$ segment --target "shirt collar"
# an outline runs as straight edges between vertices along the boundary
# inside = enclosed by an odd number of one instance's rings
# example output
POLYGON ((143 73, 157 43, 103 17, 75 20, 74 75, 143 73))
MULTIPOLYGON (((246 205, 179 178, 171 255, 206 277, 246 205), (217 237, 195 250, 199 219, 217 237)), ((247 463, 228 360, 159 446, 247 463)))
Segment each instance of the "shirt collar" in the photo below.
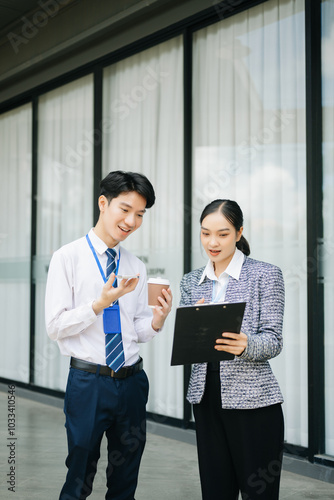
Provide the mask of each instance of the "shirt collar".
MULTIPOLYGON (((105 242, 98 237, 94 231, 93 227, 89 232, 88 234, 93 246, 97 253, 101 255, 103 255, 107 249, 108 248, 105 242)), ((118 244, 112 248, 116 251, 117 257, 118 259, 120 245, 118 244)))
MULTIPOLYGON (((220 276, 220 277, 224 274, 226 274, 237 280, 239 280, 240 275, 245 256, 237 247, 229 264, 224 272, 220 276)), ((211 280, 220 281, 215 274, 213 264, 211 260, 209 260, 203 272, 198 284, 202 283, 206 277, 211 280)))

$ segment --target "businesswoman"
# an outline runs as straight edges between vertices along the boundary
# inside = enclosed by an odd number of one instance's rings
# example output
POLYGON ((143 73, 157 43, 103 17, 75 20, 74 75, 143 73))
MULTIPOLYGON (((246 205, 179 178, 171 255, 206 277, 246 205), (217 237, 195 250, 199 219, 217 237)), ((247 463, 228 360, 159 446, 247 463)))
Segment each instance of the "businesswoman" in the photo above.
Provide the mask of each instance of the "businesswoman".
POLYGON ((243 236, 243 214, 238 204, 230 200, 215 200, 205 207, 200 218, 201 228, 201 243, 209 258, 206 267, 187 273, 181 281, 181 305, 193 305, 197 303, 223 302, 247 302, 240 334, 222 332, 214 348, 235 355, 234 359, 217 363, 207 363, 195 364, 192 371, 187 397, 193 408, 195 420, 200 476, 203 500, 237 500, 240 491, 243 500, 275 500, 279 498, 279 488, 283 443, 284 425, 281 405, 283 398, 277 381, 272 372, 268 360, 278 355, 282 349, 282 327, 284 307, 284 285, 281 270, 276 266, 249 258, 250 250, 247 240, 243 236))

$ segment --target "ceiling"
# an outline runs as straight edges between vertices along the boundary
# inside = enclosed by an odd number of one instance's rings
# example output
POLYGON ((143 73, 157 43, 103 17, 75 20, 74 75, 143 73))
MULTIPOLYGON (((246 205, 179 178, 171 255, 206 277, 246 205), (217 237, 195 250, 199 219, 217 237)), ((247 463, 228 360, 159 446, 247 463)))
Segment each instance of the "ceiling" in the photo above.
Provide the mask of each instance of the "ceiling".
POLYGON ((10 30, 10 28, 15 22, 19 20, 28 13, 39 8, 42 10, 41 5, 46 4, 46 0, 0 0, 0 33, 4 34, 6 31, 6 29, 10 30))

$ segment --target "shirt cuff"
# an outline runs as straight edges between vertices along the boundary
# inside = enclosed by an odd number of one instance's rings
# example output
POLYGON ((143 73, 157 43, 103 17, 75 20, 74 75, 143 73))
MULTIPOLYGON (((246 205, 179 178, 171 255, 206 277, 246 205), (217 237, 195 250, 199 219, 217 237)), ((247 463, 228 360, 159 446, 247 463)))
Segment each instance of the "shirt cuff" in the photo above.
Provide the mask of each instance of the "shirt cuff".
POLYGON ((86 326, 90 326, 96 319, 98 317, 102 314, 103 314, 103 309, 100 313, 96 314, 93 309, 93 304, 95 301, 95 299, 89 303, 90 308, 89 306, 86 319, 85 317, 84 320, 84 322, 86 326), (87 321, 87 325, 86 323, 87 321))

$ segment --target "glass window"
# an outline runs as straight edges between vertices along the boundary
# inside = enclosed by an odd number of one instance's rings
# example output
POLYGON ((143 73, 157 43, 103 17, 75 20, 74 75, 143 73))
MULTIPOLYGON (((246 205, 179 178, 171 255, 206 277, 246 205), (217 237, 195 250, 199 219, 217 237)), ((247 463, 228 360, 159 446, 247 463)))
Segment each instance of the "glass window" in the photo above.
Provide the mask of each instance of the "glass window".
MULTIPOLYGON (((154 186, 157 198, 156 203, 145 215, 142 227, 123 244, 145 262, 149 277, 159 276, 169 278, 174 296, 174 306, 179 303, 179 284, 183 271, 183 55, 182 38, 178 37, 123 60, 107 68, 104 73, 103 116, 103 176, 113 170, 137 171, 147 176, 154 186)), ((141 346, 141 351, 150 381, 150 394, 148 410, 159 414, 183 418, 183 374, 182 367, 170 367, 174 315, 170 313, 163 331, 153 340, 147 344, 141 346)))
POLYGON ((251 257, 278 265, 283 269, 286 287, 286 302, 284 328, 284 349, 282 354, 270 363, 280 383, 285 399, 284 409, 286 424, 285 438, 288 442, 304 446, 308 446, 307 397, 307 306, 306 197, 305 108, 305 91, 304 0, 270 0, 251 9, 201 30, 194 34, 193 73, 193 268, 205 265, 206 258, 199 245, 199 216, 205 205, 215 198, 228 198, 237 200, 245 215, 244 234, 250 243, 251 257))
POLYGON ((1 174, 0 195, 0 289, 1 326, 0 375, 9 379, 29 383, 30 307, 30 264, 31 242, 31 184, 32 110, 31 103, 21 107, 0 116, 0 170, 1 174))
POLYGON ((333 308, 334 294, 334 265, 333 261, 334 243, 334 198, 333 194, 334 182, 334 70, 333 62, 334 42, 334 1, 322 1, 322 86, 323 108, 323 206, 324 240, 323 261, 325 304, 325 411, 326 453, 334 456, 334 430, 333 426, 334 416, 334 339, 333 330, 334 312, 333 308))
POLYGON ((37 238, 37 247, 34 271, 34 278, 36 285, 35 371, 35 385, 64 390, 68 373, 69 359, 60 355, 58 345, 47 337, 44 316, 44 305, 45 289, 48 267, 53 252, 65 244, 85 235, 93 223, 93 77, 90 75, 43 95, 39 100, 38 151, 37 238))

